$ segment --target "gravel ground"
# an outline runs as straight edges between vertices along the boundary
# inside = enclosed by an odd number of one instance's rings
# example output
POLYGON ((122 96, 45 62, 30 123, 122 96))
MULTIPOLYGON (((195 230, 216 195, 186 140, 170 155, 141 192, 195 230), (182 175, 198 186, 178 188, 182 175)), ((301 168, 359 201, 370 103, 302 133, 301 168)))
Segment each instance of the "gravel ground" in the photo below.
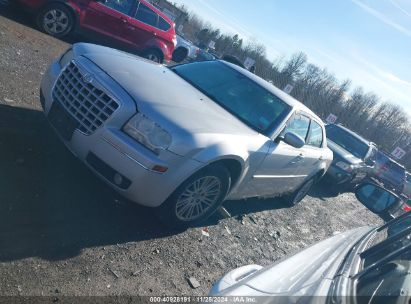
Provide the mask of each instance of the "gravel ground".
POLYGON ((182 231, 171 231, 160 224, 150 210, 127 202, 98 180, 65 149, 48 126, 40 110, 38 91, 40 80, 48 64, 67 47, 68 43, 47 36, 35 29, 30 18, 20 13, 0 10, 0 273, 0 295, 205 295, 216 280, 231 269, 250 263, 268 265, 285 256, 332 235, 335 231, 343 231, 364 225, 380 223, 379 219, 368 211, 350 194, 329 198, 319 186, 299 206, 289 209, 276 200, 226 201, 225 206, 233 217, 227 218, 217 215, 206 223, 210 236, 202 235, 203 226, 182 231), (186 280, 194 276, 200 283, 200 288, 192 289, 186 280))

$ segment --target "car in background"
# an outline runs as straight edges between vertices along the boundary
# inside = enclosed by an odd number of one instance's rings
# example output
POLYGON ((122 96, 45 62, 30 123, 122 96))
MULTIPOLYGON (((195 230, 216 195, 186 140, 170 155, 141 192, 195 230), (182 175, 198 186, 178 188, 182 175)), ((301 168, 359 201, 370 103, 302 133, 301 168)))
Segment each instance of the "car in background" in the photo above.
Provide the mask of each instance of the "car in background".
MULTIPOLYGON (((264 267, 257 265, 247 265, 231 271, 215 283, 209 292, 209 296, 225 299, 234 302, 237 297, 250 297, 260 303, 378 303, 409 303, 411 299, 411 213, 403 213, 401 216, 379 227, 364 227, 337 234, 298 253, 291 257, 285 258, 270 266, 264 267)), ((359 188, 359 191, 371 192, 377 196, 359 195, 364 204, 382 206, 381 202, 394 202, 399 198, 390 193, 381 188, 374 193, 374 189, 365 189, 359 188)))
POLYGON ((338 193, 346 191, 351 191, 366 178, 369 168, 374 165, 374 161, 377 150, 376 145, 350 130, 338 124, 330 124, 326 126, 326 130, 328 142, 328 146, 333 152, 334 156, 333 161, 324 179, 329 185, 332 191, 338 193))
POLYGON ((373 181, 366 181, 359 185, 355 191, 355 194, 358 200, 363 203, 366 208, 372 212, 377 215, 382 219, 387 222, 402 215, 404 213, 410 211, 410 207, 409 202, 406 198, 391 191, 378 184, 373 181))
POLYGON ((177 44, 173 53, 173 57, 172 58, 174 62, 179 63, 185 60, 186 59, 190 60, 195 58, 198 50, 200 49, 188 40, 184 39, 181 35, 177 35, 177 44))
POLYGON ((243 68, 246 68, 241 60, 234 56, 229 54, 224 54, 226 55, 223 55, 221 59, 228 62, 235 64, 243 68))
POLYGON ((406 174, 406 177, 404 185, 403 194, 409 199, 411 199, 411 175, 408 171, 406 174))
POLYGON ((387 154, 383 152, 379 151, 376 156, 375 164, 371 172, 370 176, 376 179, 380 182, 383 183, 386 188, 394 191, 399 194, 403 193, 404 188, 406 181, 406 170, 404 166, 400 164, 392 158, 387 154))
POLYGON ((65 145, 98 176, 119 193, 137 203, 156 208, 156 212, 165 224, 172 226, 185 226, 196 225, 216 211, 225 199, 238 199, 250 197, 271 197, 282 196, 289 205, 296 205, 306 196, 313 184, 323 176, 332 161, 332 153, 327 147, 324 124, 319 117, 301 103, 257 76, 235 65, 222 61, 206 61, 166 67, 117 50, 95 45, 81 43, 74 45, 49 67, 42 80, 40 98, 46 117, 65 145))
POLYGON ((93 36, 98 35, 132 53, 136 53, 156 62, 171 61, 176 42, 175 24, 163 13, 145 0, 69 0, 65 1, 31 0, 16 0, 24 8, 33 12, 36 16, 38 26, 46 33, 59 38, 67 36, 74 31, 93 36))
POLYGON ((217 54, 213 53, 206 49, 202 48, 198 48, 195 52, 195 56, 193 58, 189 58, 189 62, 195 62, 208 61, 217 60, 218 58, 217 54))

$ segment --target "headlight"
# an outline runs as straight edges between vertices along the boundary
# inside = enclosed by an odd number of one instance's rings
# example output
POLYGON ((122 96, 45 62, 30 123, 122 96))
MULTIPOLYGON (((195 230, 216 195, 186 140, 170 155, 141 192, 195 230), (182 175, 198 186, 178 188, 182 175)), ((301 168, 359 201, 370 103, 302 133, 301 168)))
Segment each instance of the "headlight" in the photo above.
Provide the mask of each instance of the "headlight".
POLYGON ((353 165, 351 165, 342 161, 340 161, 336 163, 336 166, 340 168, 345 171, 350 173, 351 172, 355 169, 355 166, 353 165))
POLYGON ((130 119, 127 123, 123 128, 123 131, 143 145, 157 154, 159 154, 159 151, 167 149, 170 145, 172 141, 171 135, 157 124, 142 114, 138 113, 130 119))
POLYGON ((71 48, 64 53, 60 59, 59 63, 61 68, 63 68, 69 64, 73 58, 74 56, 73 50, 71 48))

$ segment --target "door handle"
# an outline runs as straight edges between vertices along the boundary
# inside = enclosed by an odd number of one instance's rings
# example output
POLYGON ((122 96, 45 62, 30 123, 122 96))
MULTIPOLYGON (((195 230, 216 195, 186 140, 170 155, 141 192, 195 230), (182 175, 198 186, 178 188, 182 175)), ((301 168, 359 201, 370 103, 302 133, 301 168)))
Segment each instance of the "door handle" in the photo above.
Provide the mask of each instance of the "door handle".
POLYGON ((304 155, 302 154, 301 154, 295 158, 291 163, 291 164, 295 164, 299 163, 305 159, 304 155))
POLYGON ((123 23, 127 23, 128 21, 126 18, 122 17, 120 18, 123 23))

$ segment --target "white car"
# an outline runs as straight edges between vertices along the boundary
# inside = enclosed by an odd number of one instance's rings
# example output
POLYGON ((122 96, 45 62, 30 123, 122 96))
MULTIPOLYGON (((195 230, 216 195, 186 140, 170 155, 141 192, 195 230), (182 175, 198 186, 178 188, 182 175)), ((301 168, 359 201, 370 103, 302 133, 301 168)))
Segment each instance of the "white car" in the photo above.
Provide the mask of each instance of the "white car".
POLYGON ((194 59, 196 57, 197 51, 200 49, 191 42, 185 39, 181 36, 180 35, 176 35, 177 44, 173 53, 173 61, 177 62, 177 63, 181 62, 186 58, 190 59, 194 59))
MULTIPOLYGON (((411 295, 411 213, 407 212, 381 227, 364 227, 337 234, 332 237, 299 252, 293 256, 285 258, 270 266, 249 265, 232 270, 215 283, 209 293, 210 298, 218 302, 238 303, 243 299, 244 303, 305 303, 309 304, 344 303, 350 304, 361 303, 410 303, 411 295)), ((391 192, 372 184, 362 184, 356 191, 357 196, 363 204, 381 212, 385 214, 392 204, 397 205, 401 200, 391 192)))
POLYGON ((76 44, 49 67, 42 80, 40 96, 45 115, 66 146, 99 177, 124 196, 135 202, 155 208, 160 218, 169 225, 191 225, 205 219, 218 209, 225 199, 239 199, 251 197, 267 197, 284 196, 291 205, 295 205, 303 199, 315 181, 322 177, 332 161, 332 153, 327 147, 324 124, 319 117, 301 103, 257 76, 237 66, 221 61, 201 62, 168 67, 148 61, 139 57, 109 48, 88 44, 76 44))

